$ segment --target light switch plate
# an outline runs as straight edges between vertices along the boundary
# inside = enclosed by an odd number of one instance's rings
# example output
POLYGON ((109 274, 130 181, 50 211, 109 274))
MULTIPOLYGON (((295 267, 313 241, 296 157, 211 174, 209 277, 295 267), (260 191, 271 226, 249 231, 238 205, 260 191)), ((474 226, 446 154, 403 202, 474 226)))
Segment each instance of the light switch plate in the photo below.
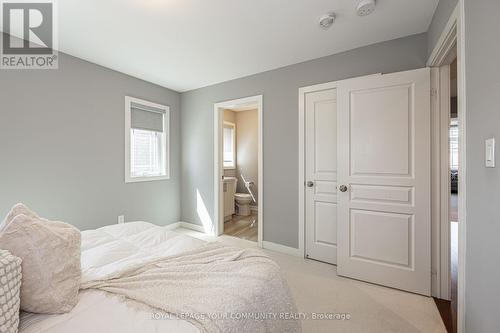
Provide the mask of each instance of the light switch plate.
POLYGON ((124 222, 124 215, 120 215, 119 217, 118 215, 118 224, 123 224, 124 222))
POLYGON ((495 138, 490 138, 485 141, 485 166, 489 168, 494 168, 495 166, 495 138))

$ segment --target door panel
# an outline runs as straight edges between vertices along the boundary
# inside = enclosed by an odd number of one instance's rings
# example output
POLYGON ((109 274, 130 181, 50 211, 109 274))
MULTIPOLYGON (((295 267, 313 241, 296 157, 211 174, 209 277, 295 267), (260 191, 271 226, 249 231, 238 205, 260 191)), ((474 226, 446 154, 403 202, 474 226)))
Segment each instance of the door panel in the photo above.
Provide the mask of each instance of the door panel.
POLYGON ((413 216, 408 214, 398 214, 382 212, 355 210, 351 210, 351 217, 350 221, 351 233, 350 237, 351 247, 350 251, 352 258, 358 258, 373 262, 384 263, 391 265, 398 265, 406 267, 410 266, 412 254, 411 246, 412 232, 412 222, 413 216))
POLYGON ((400 204, 409 206, 413 204, 413 187, 393 186, 382 186, 358 185, 354 184, 351 185, 350 198, 351 202, 360 202, 382 204, 400 204))
POLYGON ((326 90, 306 94, 305 104, 305 128, 306 132, 305 151, 306 162, 305 166, 306 180, 311 182, 312 186, 305 189, 305 208, 306 228, 305 232, 306 242, 306 257, 335 264, 337 253, 337 134, 336 90, 326 90))
POLYGON ((405 72, 352 79, 340 82, 337 89, 339 120, 339 139, 338 148, 339 156, 338 175, 339 185, 347 185, 347 191, 338 195, 338 274, 375 283, 423 294, 430 295, 430 74, 429 68, 405 72))
POLYGON ((408 83, 391 87, 375 89, 365 89, 351 92, 350 97, 351 110, 350 111, 351 123, 356 125, 351 127, 350 139, 351 157, 351 175, 379 175, 406 176, 410 175, 411 153, 409 144, 412 114, 412 90, 408 83))
POLYGON ((322 244, 333 247, 336 247, 337 241, 337 229, 336 223, 324 223, 332 221, 332 217, 337 216, 337 205, 333 203, 327 202, 315 201, 315 231, 314 238, 316 243, 322 244))

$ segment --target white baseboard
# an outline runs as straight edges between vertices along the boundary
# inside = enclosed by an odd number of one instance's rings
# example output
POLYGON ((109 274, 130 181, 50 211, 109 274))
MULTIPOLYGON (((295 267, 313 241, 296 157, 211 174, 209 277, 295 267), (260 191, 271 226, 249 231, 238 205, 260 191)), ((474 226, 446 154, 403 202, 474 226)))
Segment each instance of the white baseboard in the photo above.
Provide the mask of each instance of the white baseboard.
POLYGON ((165 227, 169 230, 173 230, 179 228, 183 228, 196 231, 203 233, 206 233, 204 228, 203 226, 191 223, 180 221, 181 222, 176 222, 168 225, 165 227))
POLYGON ((180 227, 180 223, 182 222, 176 222, 165 226, 166 229, 168 230, 172 230, 176 229, 180 227))
POLYGON ((290 247, 275 243, 266 241, 263 241, 263 248, 277 252, 283 253, 289 255, 303 258, 304 256, 300 249, 290 247))
POLYGON ((201 225, 191 223, 187 222, 181 222, 183 221, 179 222, 179 227, 196 231, 203 233, 206 233, 205 228, 201 225))
MULTIPOLYGON (((285 254, 297 257, 303 258, 304 256, 303 252, 299 249, 267 241, 263 241, 261 246, 265 249, 285 254)), ((183 228, 192 230, 197 231, 204 234, 208 234, 205 231, 203 226, 191 223, 185 222, 179 221, 181 222, 176 222, 168 225, 165 227, 169 230, 173 230, 179 228, 183 228)))

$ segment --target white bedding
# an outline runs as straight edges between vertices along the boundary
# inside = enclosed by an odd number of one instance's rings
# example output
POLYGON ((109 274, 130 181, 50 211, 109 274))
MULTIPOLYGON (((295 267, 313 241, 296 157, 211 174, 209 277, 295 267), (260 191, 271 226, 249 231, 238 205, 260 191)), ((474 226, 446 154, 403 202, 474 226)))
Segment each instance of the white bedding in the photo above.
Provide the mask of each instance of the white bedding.
MULTIPOLYGON (((175 255, 205 245, 204 241, 176 233, 165 228, 144 222, 131 222, 125 224, 107 226, 99 229, 82 232, 82 283, 107 278, 121 271, 125 266, 135 262, 139 263, 157 258, 175 255)), ((163 318, 159 320, 151 320, 153 315, 156 311, 141 303, 136 307, 130 305, 131 300, 126 303, 118 297, 96 290, 85 290, 80 292, 78 305, 70 312, 62 315, 23 314, 21 317, 20 332, 26 333, 43 332, 53 332, 57 333, 112 332, 128 333, 137 332, 177 332, 181 333, 200 332, 197 328, 187 321, 163 318)))
POLYGON ((199 329, 187 321, 173 319, 151 320, 151 311, 146 310, 145 305, 139 304, 137 308, 129 306, 131 300, 125 302, 118 297, 108 293, 94 290, 85 290, 80 292, 79 298, 79 302, 71 312, 61 315, 54 315, 32 314, 23 313, 21 316, 20 332, 27 333, 110 333, 166 332, 193 333, 199 333, 199 329))

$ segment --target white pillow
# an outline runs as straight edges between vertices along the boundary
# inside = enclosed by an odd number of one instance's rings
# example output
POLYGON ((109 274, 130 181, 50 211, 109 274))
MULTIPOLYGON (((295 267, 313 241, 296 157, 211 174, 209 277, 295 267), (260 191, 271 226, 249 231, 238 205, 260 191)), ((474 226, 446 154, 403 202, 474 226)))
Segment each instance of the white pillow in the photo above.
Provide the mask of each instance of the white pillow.
POLYGON ((69 312, 77 303, 81 276, 80 257, 81 238, 79 230, 67 223, 51 221, 41 218, 23 205, 18 204, 12 209, 0 230, 0 248, 9 250, 12 254, 22 259, 22 269, 23 275, 20 294, 21 300, 21 309, 28 312, 54 314, 69 312))
POLYGON ((18 332, 19 320, 20 298, 21 276, 21 259, 12 255, 9 251, 0 249, 0 333, 14 333, 18 332))

